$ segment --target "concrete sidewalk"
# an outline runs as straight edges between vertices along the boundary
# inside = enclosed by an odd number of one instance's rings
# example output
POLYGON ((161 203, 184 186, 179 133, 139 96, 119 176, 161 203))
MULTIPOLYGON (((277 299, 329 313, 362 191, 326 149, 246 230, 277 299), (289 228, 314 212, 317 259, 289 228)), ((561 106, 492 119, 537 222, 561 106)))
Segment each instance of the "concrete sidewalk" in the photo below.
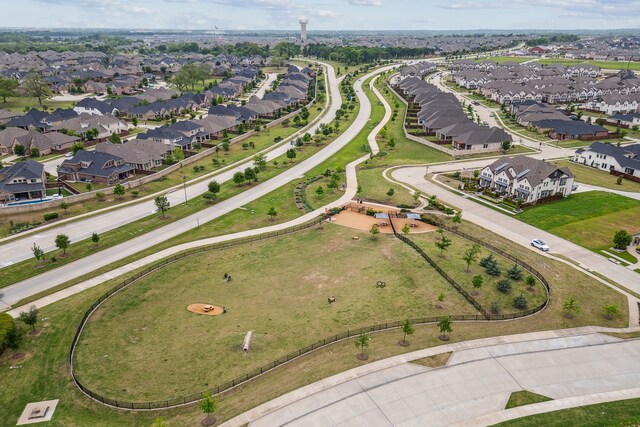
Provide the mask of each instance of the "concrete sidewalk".
POLYGON ((637 385, 640 378, 640 340, 626 341, 599 333, 606 329, 586 327, 569 330, 550 331, 491 338, 455 343, 417 351, 361 366, 294 391, 257 407, 223 424, 227 427, 237 427, 249 422, 251 426, 345 426, 349 425, 378 426, 489 425, 503 420, 533 413, 640 395, 637 385), (555 401, 504 411, 511 392, 527 390, 550 397, 555 401), (433 369, 407 362, 450 351, 454 353, 446 367, 433 369))

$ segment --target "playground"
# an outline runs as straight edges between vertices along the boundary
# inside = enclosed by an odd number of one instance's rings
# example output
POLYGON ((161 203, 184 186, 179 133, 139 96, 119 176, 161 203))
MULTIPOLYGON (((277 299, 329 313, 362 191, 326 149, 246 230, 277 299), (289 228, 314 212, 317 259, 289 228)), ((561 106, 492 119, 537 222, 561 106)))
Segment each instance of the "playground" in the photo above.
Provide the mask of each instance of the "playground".
POLYGON ((420 221, 420 215, 407 212, 403 212, 398 208, 389 206, 367 203, 360 203, 354 202, 344 206, 344 210, 340 213, 332 217, 332 222, 342 226, 368 232, 374 225, 378 225, 378 228, 381 233, 392 234, 394 230, 401 233, 406 224, 409 228, 409 234, 430 232, 434 231, 438 228, 420 221))

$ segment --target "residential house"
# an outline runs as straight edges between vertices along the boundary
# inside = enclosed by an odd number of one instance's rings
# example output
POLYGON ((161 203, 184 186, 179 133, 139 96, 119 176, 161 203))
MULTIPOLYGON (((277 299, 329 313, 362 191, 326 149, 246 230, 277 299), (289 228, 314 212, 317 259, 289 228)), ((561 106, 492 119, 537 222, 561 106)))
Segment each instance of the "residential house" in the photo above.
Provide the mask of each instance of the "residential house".
POLYGON ((573 161, 591 167, 606 171, 614 171, 636 177, 640 177, 640 144, 636 144, 619 147, 615 145, 601 142, 595 142, 588 147, 576 150, 573 161))
POLYGON ((98 143, 95 148, 95 152, 102 152, 123 158, 125 163, 137 170, 151 171, 155 168, 162 166, 164 160, 168 154, 167 145, 158 143, 151 140, 144 140, 134 139, 120 144, 113 144, 109 142, 98 143))
POLYGON ((481 170, 479 186, 493 191, 501 195, 522 201, 527 204, 533 204, 545 198, 557 195, 567 196, 571 194, 574 182, 574 176, 567 167, 559 168, 545 161, 523 156, 517 157, 501 158, 481 170))
POLYGON ((30 160, 23 162, 19 162, 13 165, 0 168, 0 202, 5 203, 14 202, 20 200, 43 199, 46 195, 46 176, 43 164, 30 160))
POLYGON ((125 163, 125 160, 121 157, 104 152, 79 150, 71 159, 65 160, 58 168, 58 178, 62 181, 73 181, 92 182, 107 185, 113 185, 120 181, 126 180, 134 175, 134 167, 125 163))
POLYGON ((49 155, 53 152, 63 152, 69 150, 74 142, 80 141, 80 138, 76 136, 71 136, 58 132, 54 132, 42 133, 34 131, 29 131, 28 133, 15 137, 14 142, 11 149, 15 151, 16 145, 21 145, 25 147, 28 156, 33 150, 37 150, 39 156, 49 155))

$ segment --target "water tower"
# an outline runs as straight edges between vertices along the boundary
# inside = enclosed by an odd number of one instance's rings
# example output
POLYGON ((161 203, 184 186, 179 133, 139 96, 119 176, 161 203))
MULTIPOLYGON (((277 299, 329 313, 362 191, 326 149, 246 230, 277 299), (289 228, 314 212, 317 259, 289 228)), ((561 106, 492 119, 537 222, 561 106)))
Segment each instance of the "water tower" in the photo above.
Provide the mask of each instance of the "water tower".
POLYGON ((301 28, 301 32, 300 34, 302 43, 305 44, 307 40, 307 29, 308 19, 304 18, 303 18, 299 21, 301 28))

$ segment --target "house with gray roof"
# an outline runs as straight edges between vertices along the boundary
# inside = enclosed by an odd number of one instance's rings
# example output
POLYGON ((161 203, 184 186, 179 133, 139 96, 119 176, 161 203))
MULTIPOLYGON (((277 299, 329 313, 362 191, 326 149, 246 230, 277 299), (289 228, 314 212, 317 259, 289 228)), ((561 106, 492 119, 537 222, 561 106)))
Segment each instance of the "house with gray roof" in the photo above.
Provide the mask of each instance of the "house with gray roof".
POLYGON ((46 197, 46 179, 44 165, 40 163, 30 160, 26 160, 7 167, 0 168, 0 202, 7 203, 23 200, 40 199, 46 197))
POLYGON ((134 175, 134 167, 125 163, 125 161, 122 157, 104 152, 79 150, 71 159, 66 159, 58 168, 58 178, 63 181, 71 181, 94 182, 99 184, 112 185, 120 181, 126 180, 134 175))
POLYGON ((567 167, 559 168, 545 161, 523 156, 501 158, 481 170, 479 184, 481 188, 489 189, 500 195, 522 201, 526 204, 534 204, 543 199, 556 195, 569 196, 572 192, 574 181, 574 176, 567 167))
POLYGON ((595 142, 589 146, 576 150, 573 160, 574 162, 609 172, 614 171, 636 177, 640 177, 640 144, 635 144, 619 147, 613 144, 599 142, 595 142))

